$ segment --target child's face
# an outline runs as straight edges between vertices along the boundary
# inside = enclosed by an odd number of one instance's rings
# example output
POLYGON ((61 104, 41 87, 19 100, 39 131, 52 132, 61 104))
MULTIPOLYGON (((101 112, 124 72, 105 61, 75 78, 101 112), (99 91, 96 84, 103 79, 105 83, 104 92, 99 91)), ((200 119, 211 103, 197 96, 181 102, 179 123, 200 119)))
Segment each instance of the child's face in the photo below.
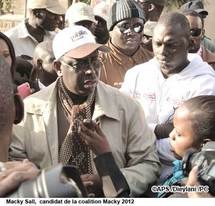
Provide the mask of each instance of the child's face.
POLYGON ((189 111, 183 106, 176 110, 173 121, 174 127, 174 128, 170 134, 170 145, 171 143, 173 153, 175 154, 176 158, 180 159, 185 155, 186 151, 194 145, 194 135, 192 127, 192 121, 190 118, 189 111))

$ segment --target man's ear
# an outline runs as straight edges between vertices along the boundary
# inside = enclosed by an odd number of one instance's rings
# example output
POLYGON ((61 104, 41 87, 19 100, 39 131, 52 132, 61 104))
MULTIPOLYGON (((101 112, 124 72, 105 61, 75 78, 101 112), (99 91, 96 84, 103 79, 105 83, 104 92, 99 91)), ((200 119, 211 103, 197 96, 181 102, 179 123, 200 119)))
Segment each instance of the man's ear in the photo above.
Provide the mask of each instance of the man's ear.
POLYGON ((155 9, 155 5, 152 3, 150 3, 148 9, 149 12, 153 11, 155 9))
POLYGON ((14 93, 14 97, 15 111, 15 115, 14 124, 17 124, 21 122, 24 116, 24 105, 21 97, 17 92, 15 95, 14 93))
POLYGON ((59 61, 54 61, 54 69, 56 72, 58 76, 62 76, 61 66, 61 62, 59 61))

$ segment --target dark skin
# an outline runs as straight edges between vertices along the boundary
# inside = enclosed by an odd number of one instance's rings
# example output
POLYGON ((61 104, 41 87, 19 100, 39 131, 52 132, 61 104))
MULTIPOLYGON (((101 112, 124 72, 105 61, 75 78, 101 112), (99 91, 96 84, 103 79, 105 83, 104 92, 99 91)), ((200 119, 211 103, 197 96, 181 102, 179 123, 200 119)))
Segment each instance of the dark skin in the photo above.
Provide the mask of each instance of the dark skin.
POLYGON ((55 61, 54 55, 52 49, 52 42, 50 41, 45 41, 47 42, 40 43, 35 49, 33 57, 33 63, 34 65, 33 70, 31 74, 31 81, 36 81, 34 80, 39 79, 42 84, 46 86, 50 85, 52 83, 57 79, 57 75, 54 69, 54 59, 55 61))
POLYGON ((144 47, 148 50, 152 52, 153 52, 152 43, 152 36, 143 35, 143 41, 142 39, 144 47))
MULTIPOLYGON (((173 25, 166 25, 162 23, 159 23, 155 28, 154 32, 153 41, 153 49, 155 57, 160 65, 160 69, 165 79, 166 78, 167 78, 174 74, 176 74, 182 71, 189 63, 187 57, 189 45, 189 34, 187 34, 179 24, 173 25)), ((173 127, 172 123, 167 123, 160 125, 158 124, 155 129, 155 133, 157 137, 158 138, 163 138, 168 137, 169 132, 171 131, 173 127)))
MULTIPOLYGON (((98 82, 100 69, 100 65, 97 61, 98 57, 98 51, 94 51, 88 56, 81 59, 74 59, 65 55, 61 58, 61 62, 55 62, 55 68, 57 69, 58 75, 63 75, 63 81, 71 98, 74 102, 74 94, 75 96, 75 100, 76 104, 80 104, 84 102, 89 94, 93 91, 96 86, 98 82)), ((102 193, 102 186, 101 181, 99 176, 95 174, 85 174, 80 176, 89 193, 96 194, 97 195, 102 193)), ((97 128, 93 122, 91 129, 87 129, 86 124, 81 123, 81 129, 83 136, 85 133, 92 134, 90 130, 93 128, 97 128)), ((65 118, 61 118, 62 122, 60 124, 69 126, 68 123, 63 124, 63 121, 69 121, 65 118)), ((95 137, 98 138, 98 134, 95 134, 95 137)), ((65 128, 65 131, 68 131, 68 128, 65 128)))
POLYGON ((85 20, 77 22, 74 24, 78 25, 83 26, 87 28, 89 30, 94 34, 95 28, 96 26, 94 22, 88 20, 85 20))
POLYGON ((97 22, 97 24, 91 21, 87 20, 80 21, 75 23, 76 25, 80 25, 85 27, 91 31, 96 37, 96 42, 102 44, 108 43, 107 42, 109 38, 109 32, 107 28, 107 24, 105 20, 101 17, 99 16, 95 16, 95 18, 97 22))
POLYGON ((193 29, 201 29, 201 32, 199 36, 191 36, 191 42, 189 50, 190 53, 194 53, 198 52, 198 51, 200 48, 201 42, 204 37, 205 33, 205 31, 203 27, 202 21, 201 21, 200 17, 196 16, 191 16, 187 15, 186 17, 188 20, 190 24, 190 28, 193 29))
POLYGON ((96 15, 95 18, 97 21, 97 23, 95 29, 94 34, 96 37, 96 42, 102 44, 106 44, 108 42, 109 38, 109 32, 107 26, 107 22, 101 17, 96 15))
POLYGON ((81 59, 75 59, 65 56, 61 59, 61 62, 56 62, 55 65, 56 70, 58 74, 63 76, 63 81, 67 89, 74 94, 76 94, 80 96, 84 96, 86 97, 93 91, 97 84, 99 79, 100 67, 100 63, 98 60, 98 51, 95 51, 88 56, 81 59), (76 70, 77 67, 77 72, 76 70))
POLYGON ((165 78, 167 78, 173 74, 179 73, 181 71, 189 64, 187 57, 189 45, 189 34, 186 34, 183 30, 180 25, 176 24, 177 25, 165 25, 161 23, 160 24, 156 26, 154 33, 153 40, 153 49, 155 57, 159 63, 160 65, 160 69, 163 74, 165 78))
POLYGON ((26 26, 28 31, 38 42, 42 42, 44 38, 45 32, 46 31, 54 31, 58 26, 60 22, 60 15, 57 15, 48 11, 45 9, 35 9, 30 11, 30 15, 28 21, 26 22, 26 26))
POLYGON ((12 191, 18 187, 22 182, 32 179, 38 175, 39 173, 39 171, 35 165, 28 160, 26 159, 21 162, 19 161, 6 162, 4 165, 4 166, 6 170, 2 171, 4 172, 0 172, 0 197, 3 197, 8 193, 12 191))
MULTIPOLYGON (((104 134, 99 126, 99 124, 91 120, 87 120, 85 119, 84 121, 80 123, 80 132, 82 140, 89 146, 96 155, 100 155, 111 151, 109 144, 104 134)), ((96 189, 96 193, 101 192, 102 185, 100 177, 97 175, 91 175, 87 174, 81 176, 82 181, 83 181, 86 188, 91 191, 94 191, 93 187, 94 188, 96 189)))
POLYGON ((57 79, 57 73, 56 75, 55 71, 47 72, 45 69, 44 70, 42 65, 38 65, 38 70, 39 68, 38 75, 38 76, 41 82, 42 83, 46 86, 48 86, 52 83, 57 79))
POLYGON ((138 33, 131 29, 127 31, 129 32, 123 33, 120 31, 120 27, 127 28, 132 28, 136 25, 142 25, 142 27, 144 23, 142 19, 138 18, 134 17, 136 18, 132 18, 121 21, 116 25, 114 27, 112 31, 111 32, 111 40, 112 44, 116 47, 123 53, 129 56, 132 56, 138 49, 141 43, 142 39, 142 32, 138 33))
POLYGON ((80 123, 81 130, 80 135, 81 133, 81 137, 90 147, 96 155, 100 155, 111 151, 110 148, 109 144, 106 138, 99 125, 99 123, 97 123, 94 121, 85 119, 84 121, 80 123))
MULTIPOLYGON (((0 129, 0 161, 2 161, 0 165, 0 197, 4 197, 7 193, 12 191, 18 187, 22 182, 33 178, 37 176, 39 172, 35 165, 27 160, 23 160, 22 162, 18 161, 14 161, 8 162, 8 155, 9 147, 11 140, 13 123, 15 118, 15 101, 13 91, 13 85, 10 70, 10 65, 7 64, 4 57, 0 55, 0 86, 0 129)), ((16 105, 17 109, 21 105, 16 105)))

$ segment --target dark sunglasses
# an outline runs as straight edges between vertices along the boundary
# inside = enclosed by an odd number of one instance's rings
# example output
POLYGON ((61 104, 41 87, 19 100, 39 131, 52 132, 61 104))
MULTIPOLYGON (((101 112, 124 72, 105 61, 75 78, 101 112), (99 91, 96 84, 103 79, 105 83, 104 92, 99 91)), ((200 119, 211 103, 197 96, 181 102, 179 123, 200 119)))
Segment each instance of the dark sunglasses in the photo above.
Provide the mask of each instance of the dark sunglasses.
POLYGON ((133 24, 135 25, 132 25, 125 23, 123 24, 117 25, 117 26, 119 29, 121 33, 126 34, 130 31, 132 30, 133 31, 136 33, 140 33, 142 32, 144 27, 143 24, 139 23, 133 24))
POLYGON ((194 29, 190 29, 190 34, 192 37, 196 37, 200 36, 200 35, 202 31, 202 29, 198 28, 192 28, 194 29))
POLYGON ((62 63, 66 66, 71 70, 75 70, 75 72, 79 72, 84 71, 89 68, 93 68, 94 70, 98 70, 96 69, 100 68, 101 64, 101 59, 98 57, 93 57, 85 59, 81 60, 76 61, 78 62, 72 63, 66 63, 65 61, 61 60, 61 64, 62 63))

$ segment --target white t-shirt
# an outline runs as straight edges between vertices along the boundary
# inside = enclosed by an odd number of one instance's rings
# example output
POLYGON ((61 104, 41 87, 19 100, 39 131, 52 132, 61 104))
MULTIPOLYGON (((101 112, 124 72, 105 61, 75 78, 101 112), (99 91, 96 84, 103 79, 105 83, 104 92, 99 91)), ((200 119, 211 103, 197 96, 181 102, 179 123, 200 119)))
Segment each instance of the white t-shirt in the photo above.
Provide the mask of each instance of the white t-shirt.
POLYGON ((195 54, 189 54, 188 59, 190 60, 190 64, 183 70, 177 74, 175 74, 166 79, 163 76, 160 70, 159 65, 155 58, 145 63, 138 65, 131 69, 127 71, 124 80, 123 84, 120 90, 125 93, 139 101, 143 108, 146 116, 147 121, 153 130, 157 124, 172 122, 172 118, 174 113, 174 110, 184 102, 184 101, 196 96, 203 95, 215 95, 215 72, 207 63, 203 61, 199 55, 195 54))

